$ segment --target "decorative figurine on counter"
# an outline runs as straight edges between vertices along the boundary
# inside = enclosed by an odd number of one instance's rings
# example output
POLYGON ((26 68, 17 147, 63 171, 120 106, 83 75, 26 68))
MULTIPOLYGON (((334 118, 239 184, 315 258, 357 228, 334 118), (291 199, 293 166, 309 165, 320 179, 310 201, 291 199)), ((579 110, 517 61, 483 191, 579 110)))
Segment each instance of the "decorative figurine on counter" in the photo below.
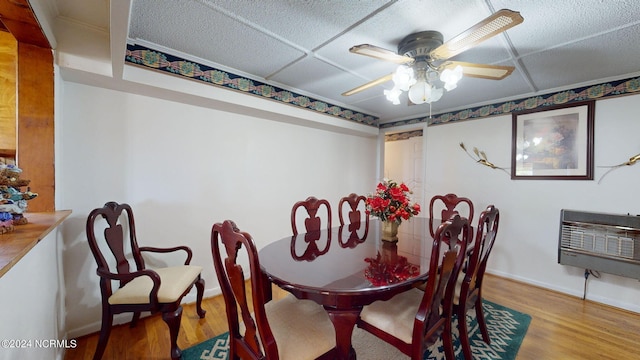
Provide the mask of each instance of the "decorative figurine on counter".
POLYGON ((0 212, 0 234, 2 234, 10 232, 14 230, 13 219, 13 217, 11 213, 7 212, 0 212))
POLYGON ((22 225, 28 223, 27 218, 23 216, 27 208, 27 201, 35 198, 39 194, 31 192, 29 186, 30 180, 22 179, 20 177, 22 170, 14 165, 10 165, 0 164, 0 233, 4 233, 12 231, 14 225, 22 225), (26 187, 26 191, 21 190, 22 187, 26 187))

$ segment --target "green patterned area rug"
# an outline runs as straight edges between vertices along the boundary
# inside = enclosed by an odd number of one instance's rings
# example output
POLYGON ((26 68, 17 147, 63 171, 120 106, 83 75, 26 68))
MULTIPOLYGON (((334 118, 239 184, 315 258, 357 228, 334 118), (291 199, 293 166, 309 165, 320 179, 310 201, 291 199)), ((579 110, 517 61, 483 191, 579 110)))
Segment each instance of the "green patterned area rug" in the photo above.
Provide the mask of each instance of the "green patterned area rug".
MULTIPOLYGON (((475 311, 470 311, 467 315, 467 322, 471 336, 471 343, 474 360, 514 360, 526 333, 531 320, 530 316, 491 302, 484 300, 483 305, 488 329, 491 340, 490 346, 483 342, 475 316, 475 311)), ((374 360, 409 359, 393 347, 379 340, 363 330, 356 328, 353 335, 353 345, 359 360, 374 360)), ((182 360, 228 360, 228 333, 224 333, 187 349, 183 350, 182 360)), ((442 348, 442 342, 440 341, 429 348, 424 360, 440 360, 445 358, 442 348)), ((465 360, 460 348, 456 324, 454 324, 454 341, 456 360, 465 360)))

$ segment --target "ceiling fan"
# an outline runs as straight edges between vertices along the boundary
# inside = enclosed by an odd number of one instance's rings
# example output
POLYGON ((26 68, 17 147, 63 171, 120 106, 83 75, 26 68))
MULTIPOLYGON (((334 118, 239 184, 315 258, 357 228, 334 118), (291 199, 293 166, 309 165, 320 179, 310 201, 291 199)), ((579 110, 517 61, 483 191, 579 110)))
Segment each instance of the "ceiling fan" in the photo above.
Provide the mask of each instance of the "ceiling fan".
POLYGON ((398 70, 392 73, 342 93, 343 97, 352 95, 392 80, 394 81, 394 89, 384 91, 387 99, 399 105, 399 95, 404 91, 408 92, 409 102, 415 104, 429 103, 439 100, 443 93, 443 89, 449 91, 453 90, 462 76, 496 80, 500 80, 511 74, 515 67, 453 61, 447 60, 506 30, 523 22, 523 17, 518 12, 507 9, 502 9, 491 15, 447 42, 443 42, 443 37, 441 33, 436 31, 424 31, 411 34, 402 39, 399 44, 397 53, 383 48, 368 44, 364 44, 351 47, 349 52, 399 64, 398 70))

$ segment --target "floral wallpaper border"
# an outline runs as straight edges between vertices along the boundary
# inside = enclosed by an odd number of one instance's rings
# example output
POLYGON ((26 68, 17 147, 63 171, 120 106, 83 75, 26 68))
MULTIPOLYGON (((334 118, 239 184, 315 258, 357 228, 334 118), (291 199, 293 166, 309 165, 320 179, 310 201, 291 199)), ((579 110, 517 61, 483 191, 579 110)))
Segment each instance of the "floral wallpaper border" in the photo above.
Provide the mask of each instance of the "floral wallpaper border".
MULTIPOLYGON (((384 129, 413 124, 424 123, 428 125, 437 125, 452 122, 507 114, 517 111, 535 109, 555 105, 594 99, 640 93, 640 77, 636 77, 614 81, 521 99, 439 114, 429 117, 421 117, 379 124, 379 118, 374 116, 344 108, 299 94, 248 78, 200 64, 139 45, 127 44, 125 61, 137 65, 182 76, 235 90, 244 92, 282 102, 309 110, 331 115, 359 123, 384 129)), ((391 140, 397 140, 403 137, 402 133, 393 135, 391 140)), ((409 137, 417 135, 411 133, 409 137)))
POLYGON ((574 102, 640 93, 640 77, 635 77, 588 86, 542 95, 506 102, 487 105, 479 107, 461 110, 456 112, 451 112, 440 114, 430 117, 417 118, 381 124, 379 128, 390 128, 404 125, 428 122, 427 125, 436 125, 456 121, 472 119, 506 114, 518 111, 542 108, 549 106, 574 102))
POLYGON ((128 44, 124 61, 156 70, 163 71, 219 86, 267 98, 321 113, 327 114, 375 127, 379 127, 379 118, 374 116, 344 108, 273 86, 268 84, 187 60, 139 45, 128 44))

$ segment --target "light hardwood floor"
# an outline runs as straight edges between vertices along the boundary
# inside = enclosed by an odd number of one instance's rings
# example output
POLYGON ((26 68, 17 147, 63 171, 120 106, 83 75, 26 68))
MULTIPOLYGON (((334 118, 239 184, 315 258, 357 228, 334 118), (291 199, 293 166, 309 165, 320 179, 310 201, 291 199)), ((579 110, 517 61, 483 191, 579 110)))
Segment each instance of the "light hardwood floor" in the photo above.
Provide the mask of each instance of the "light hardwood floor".
MULTIPOLYGON (((516 360, 546 360, 550 359, 567 360, 623 360, 640 359, 640 314, 626 311, 514 281, 487 274, 483 290, 486 299, 533 316, 531 323, 516 360)), ((103 360, 167 359, 169 353, 168 328, 159 315, 143 318, 133 330, 127 324, 113 327, 103 360)), ((203 306, 207 313, 205 319, 199 319, 193 304, 185 305, 178 343, 184 349, 228 330, 223 300, 221 296, 205 299, 203 306)), ((78 339, 77 349, 68 349, 64 360, 91 359, 97 343, 98 334, 92 334, 78 339)), ((280 290, 274 290, 274 298, 281 295, 280 290)))

